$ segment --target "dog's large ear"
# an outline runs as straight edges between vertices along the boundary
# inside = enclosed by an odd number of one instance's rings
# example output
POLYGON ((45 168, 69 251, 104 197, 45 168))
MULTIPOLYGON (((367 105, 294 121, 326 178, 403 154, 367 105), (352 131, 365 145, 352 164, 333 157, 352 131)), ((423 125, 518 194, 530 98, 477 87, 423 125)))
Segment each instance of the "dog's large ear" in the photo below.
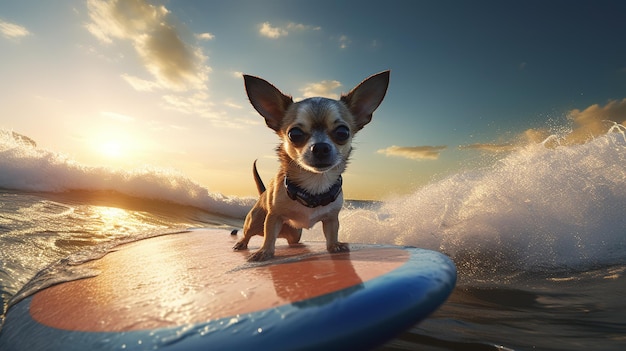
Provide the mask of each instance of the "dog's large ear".
POLYGON ((248 75, 244 75, 245 88, 249 99, 254 108, 264 117, 268 127, 276 131, 279 131, 283 117, 287 109, 293 102, 292 98, 279 91, 275 86, 263 79, 248 75))
POLYGON ((371 76, 363 81, 346 95, 342 95, 341 99, 347 106, 355 118, 358 131, 371 121, 373 113, 381 103, 386 93, 389 82, 390 72, 391 71, 387 70, 371 76))

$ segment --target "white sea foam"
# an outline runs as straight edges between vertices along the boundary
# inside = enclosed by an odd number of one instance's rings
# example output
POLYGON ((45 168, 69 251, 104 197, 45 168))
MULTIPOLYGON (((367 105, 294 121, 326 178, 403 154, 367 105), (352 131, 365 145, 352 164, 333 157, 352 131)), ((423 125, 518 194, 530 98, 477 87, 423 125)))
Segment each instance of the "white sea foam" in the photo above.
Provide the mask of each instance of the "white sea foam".
POLYGON ((546 148, 541 144, 531 145, 510 154, 488 168, 461 172, 422 188, 409 195, 388 200, 376 209, 354 209, 341 212, 342 239, 352 242, 371 242, 401 244, 440 250, 456 258, 457 264, 471 265, 477 261, 498 267, 507 264, 523 269, 537 269, 626 263, 626 138, 620 129, 581 145, 546 148))
POLYGON ((214 213, 239 218, 244 216, 255 201, 250 198, 227 197, 209 190, 176 171, 153 168, 144 168, 128 171, 104 167, 87 167, 57 152, 38 148, 32 139, 12 132, 0 130, 0 188, 28 191, 59 192, 74 190, 95 191, 108 190, 142 198, 162 200, 198 207, 214 213))

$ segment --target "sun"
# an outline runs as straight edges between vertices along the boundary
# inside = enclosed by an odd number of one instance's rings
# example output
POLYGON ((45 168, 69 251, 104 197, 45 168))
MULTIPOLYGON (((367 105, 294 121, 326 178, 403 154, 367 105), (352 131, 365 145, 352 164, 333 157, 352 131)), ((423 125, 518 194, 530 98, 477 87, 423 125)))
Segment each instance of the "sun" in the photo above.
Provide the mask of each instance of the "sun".
POLYGON ((145 141, 133 135, 131 131, 125 130, 105 130, 103 131, 94 133, 90 139, 90 149, 89 155, 96 162, 101 162, 107 165, 125 168, 134 165, 141 153, 141 151, 145 146, 145 141))
POLYGON ((119 158, 122 156, 123 152, 123 146, 121 142, 117 140, 109 140, 102 143, 99 148, 100 153, 105 156, 109 158, 119 158))

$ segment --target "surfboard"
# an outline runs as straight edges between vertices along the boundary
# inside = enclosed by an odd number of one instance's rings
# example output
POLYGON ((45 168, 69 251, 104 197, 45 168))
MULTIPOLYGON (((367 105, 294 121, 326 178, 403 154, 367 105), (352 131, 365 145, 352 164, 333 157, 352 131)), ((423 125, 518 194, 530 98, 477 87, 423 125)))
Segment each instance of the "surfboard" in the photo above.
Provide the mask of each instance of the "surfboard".
POLYGON ((446 300, 454 287, 456 279, 455 266, 448 257, 437 252, 411 247, 382 245, 350 244, 351 252, 328 254, 324 242, 306 242, 291 246, 278 239, 275 258, 261 263, 248 263, 246 257, 262 244, 262 237, 255 237, 249 244, 250 251, 231 251, 238 237, 222 229, 194 229, 184 232, 158 236, 121 245, 100 258, 83 263, 79 267, 95 272, 92 277, 60 283, 39 291, 10 307, 0 337, 0 350, 242 350, 351 350, 368 349, 382 344, 431 314, 446 300))

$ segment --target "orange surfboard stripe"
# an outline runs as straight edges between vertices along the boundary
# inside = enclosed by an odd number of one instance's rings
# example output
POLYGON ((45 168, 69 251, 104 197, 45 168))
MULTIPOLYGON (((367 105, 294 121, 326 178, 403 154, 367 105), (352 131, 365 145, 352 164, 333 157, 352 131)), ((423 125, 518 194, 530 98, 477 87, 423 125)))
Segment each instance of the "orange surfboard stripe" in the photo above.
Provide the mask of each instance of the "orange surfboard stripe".
MULTIPOLYGON (((248 264, 245 259, 250 252, 234 252, 230 249, 236 240, 225 231, 196 230, 191 232, 161 236, 124 245, 100 259, 84 264, 87 268, 102 271, 98 276, 56 285, 35 294, 30 307, 30 314, 35 321, 54 328, 79 331, 104 332, 142 330, 205 322, 228 317, 235 319, 240 315, 306 300, 350 288, 358 289, 359 284, 380 276, 401 266, 410 258, 410 252, 399 248, 366 248, 359 250, 357 244, 350 253, 326 254, 324 243, 310 243, 294 246, 278 246, 275 259, 268 264, 256 265, 248 264)), ((260 245, 261 237, 250 242, 251 251, 260 245)))

